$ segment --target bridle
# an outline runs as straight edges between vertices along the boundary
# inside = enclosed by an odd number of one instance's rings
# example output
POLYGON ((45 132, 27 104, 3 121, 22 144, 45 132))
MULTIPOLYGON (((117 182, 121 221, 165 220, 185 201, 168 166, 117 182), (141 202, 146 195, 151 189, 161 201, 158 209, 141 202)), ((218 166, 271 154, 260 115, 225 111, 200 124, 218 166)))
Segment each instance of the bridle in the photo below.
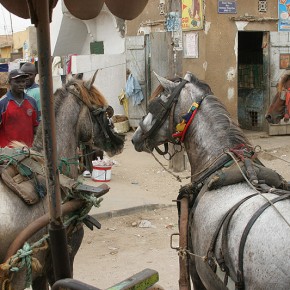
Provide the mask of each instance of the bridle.
MULTIPOLYGON (((166 102, 162 101, 161 98, 157 98, 152 101, 148 107, 148 111, 155 117, 155 121, 152 127, 147 131, 146 130, 143 124, 143 120, 144 118, 140 121, 139 125, 143 133, 140 141, 147 142, 148 137, 152 137, 157 134, 157 132, 166 120, 171 112, 171 117, 173 115, 175 106, 178 100, 179 95, 182 89, 188 81, 184 79, 180 79, 180 83, 176 86, 170 96, 166 102)), ((165 143, 164 145, 165 151, 161 151, 158 147, 153 148, 161 155, 166 155, 168 152, 168 143, 165 143)), ((168 137, 170 142, 174 144, 180 144, 176 140, 169 135, 168 137)), ((170 118, 172 121, 172 117, 170 118)), ((172 124, 174 123, 170 122, 172 124)))
POLYGON ((75 97, 85 106, 89 109, 89 114, 92 128, 91 139, 85 143, 93 146, 94 144, 95 137, 94 126, 95 120, 99 125, 105 137, 106 141, 106 146, 110 148, 112 141, 116 143, 116 144, 120 144, 124 142, 123 138, 113 131, 113 125, 110 119, 113 116, 114 112, 113 108, 110 106, 97 106, 95 105, 91 106, 84 102, 79 92, 76 90, 67 87, 67 91, 73 95, 75 97))

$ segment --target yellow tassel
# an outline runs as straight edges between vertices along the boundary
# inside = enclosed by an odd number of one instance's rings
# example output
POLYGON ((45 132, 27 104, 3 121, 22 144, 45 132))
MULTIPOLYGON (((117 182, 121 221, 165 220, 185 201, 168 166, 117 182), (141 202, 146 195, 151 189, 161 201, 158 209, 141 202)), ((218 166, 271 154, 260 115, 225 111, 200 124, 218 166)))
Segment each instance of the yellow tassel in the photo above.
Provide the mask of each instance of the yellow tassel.
POLYGON ((199 106, 199 104, 195 102, 193 102, 192 107, 198 108, 199 106))
POLYGON ((186 125, 185 121, 183 120, 182 122, 176 125, 176 130, 180 132, 182 132, 184 129, 186 125))

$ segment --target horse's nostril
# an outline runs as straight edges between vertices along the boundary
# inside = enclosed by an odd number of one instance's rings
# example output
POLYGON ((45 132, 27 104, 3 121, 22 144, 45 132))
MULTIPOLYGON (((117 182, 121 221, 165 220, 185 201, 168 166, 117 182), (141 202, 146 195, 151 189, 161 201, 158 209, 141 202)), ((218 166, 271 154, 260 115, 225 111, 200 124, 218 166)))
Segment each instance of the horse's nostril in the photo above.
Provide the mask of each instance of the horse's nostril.
POLYGON ((133 139, 131 140, 132 144, 134 144, 134 140, 133 139))

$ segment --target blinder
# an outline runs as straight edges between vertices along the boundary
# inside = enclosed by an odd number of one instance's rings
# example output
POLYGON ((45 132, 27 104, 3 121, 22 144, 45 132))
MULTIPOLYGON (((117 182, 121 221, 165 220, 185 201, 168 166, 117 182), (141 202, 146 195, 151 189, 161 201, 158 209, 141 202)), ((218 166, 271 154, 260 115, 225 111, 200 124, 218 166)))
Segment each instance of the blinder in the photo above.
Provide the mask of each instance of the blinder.
POLYGON ((166 114, 169 108, 166 105, 160 98, 157 99, 149 103, 148 110, 158 121, 161 121, 166 114))
MULTIPOLYGON (((167 102, 162 102, 161 98, 157 98, 150 102, 148 107, 148 111, 153 115, 156 120, 151 128, 147 131, 146 132, 143 123, 143 118, 140 122, 139 125, 143 132, 142 139, 147 141, 148 143, 148 137, 153 136, 157 133, 157 131, 163 124, 170 113, 171 110, 173 105, 177 102, 180 92, 185 85, 188 81, 184 79, 180 79, 180 83, 177 85, 168 99, 167 102)), ((165 151, 161 153, 163 155, 167 154, 169 150, 165 148, 165 151)), ((174 143, 176 143, 171 136, 169 136, 170 140, 174 143)), ((161 152, 159 148, 154 148, 158 151, 156 152, 161 152)))

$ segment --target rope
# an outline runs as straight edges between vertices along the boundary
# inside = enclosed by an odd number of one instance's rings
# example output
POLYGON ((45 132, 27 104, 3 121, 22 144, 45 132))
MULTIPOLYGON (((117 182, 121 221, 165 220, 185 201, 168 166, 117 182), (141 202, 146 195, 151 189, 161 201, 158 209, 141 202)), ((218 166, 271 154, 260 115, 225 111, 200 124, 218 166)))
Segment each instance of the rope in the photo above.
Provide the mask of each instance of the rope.
MULTIPOLYGON (((19 272, 22 268, 26 268, 25 288, 29 288, 32 283, 32 271, 41 271, 42 267, 38 260, 32 256, 40 251, 48 249, 48 242, 49 236, 50 235, 46 234, 39 240, 31 245, 31 246, 26 242, 21 249, 18 250, 16 254, 12 256, 9 260, 1 265, 0 271, 10 271, 10 274, 19 272)), ((95 196, 88 194, 80 194, 78 197, 86 201, 86 206, 80 210, 78 214, 75 214, 69 218, 64 222, 64 226, 68 227, 75 219, 78 222, 82 222, 85 218, 93 206, 100 207, 100 203, 102 202, 103 198, 96 198, 95 196)), ((11 290, 11 279, 7 278, 2 283, 2 290, 11 290)))
POLYGON ((176 175, 173 173, 162 164, 157 158, 152 151, 151 154, 154 158, 161 166, 164 170, 176 178, 178 182, 180 182, 184 179, 187 179, 198 176, 199 175, 208 169, 208 168, 213 166, 224 154, 225 153, 223 153, 218 156, 210 163, 205 165, 203 169, 202 169, 198 172, 194 174, 186 176, 187 177, 181 177, 178 175, 176 175))
MULTIPOLYGON (((22 249, 19 249, 16 254, 11 257, 8 262, 1 265, 1 270, 8 270, 13 273, 18 272, 23 268, 27 269, 26 270, 25 288, 29 288, 32 283, 32 271, 41 271, 42 267, 38 260, 32 256, 41 250, 44 250, 48 248, 48 244, 46 240, 48 239, 49 235, 45 235, 44 237, 35 243, 30 246, 27 242, 23 245, 22 249)), ((11 282, 10 278, 5 280, 5 285, 9 285, 11 288, 10 282, 11 282)))
POLYGON ((273 203, 272 201, 265 196, 252 185, 252 183, 251 183, 243 172, 235 157, 231 152, 227 151, 224 152, 229 155, 236 164, 238 168, 245 180, 251 188, 268 202, 269 202, 274 209, 283 220, 285 221, 289 228, 290 228, 290 224, 282 214, 273 203))
POLYGON ((179 247, 175 249, 177 250, 176 251, 178 252, 178 256, 182 258, 183 259, 185 259, 187 255, 188 255, 202 259, 204 262, 208 259, 207 258, 206 256, 202 256, 195 254, 184 248, 180 247, 179 247))
POLYGON ((11 279, 7 278, 3 280, 1 290, 12 290, 11 285, 11 279))
POLYGON ((160 164, 163 169, 177 179, 178 182, 181 182, 182 179, 186 179, 183 177, 178 176, 180 175, 176 175, 169 170, 170 169, 165 168, 165 167, 157 158, 152 151, 151 154, 158 163, 160 164))
POLYGON ((58 168, 60 172, 60 173, 64 174, 63 169, 64 166, 66 166, 66 171, 65 175, 69 176, 70 172, 70 165, 78 165, 78 158, 79 157, 75 157, 71 158, 60 158, 60 162, 58 168), (71 160, 77 160, 77 161, 69 161, 71 160))

